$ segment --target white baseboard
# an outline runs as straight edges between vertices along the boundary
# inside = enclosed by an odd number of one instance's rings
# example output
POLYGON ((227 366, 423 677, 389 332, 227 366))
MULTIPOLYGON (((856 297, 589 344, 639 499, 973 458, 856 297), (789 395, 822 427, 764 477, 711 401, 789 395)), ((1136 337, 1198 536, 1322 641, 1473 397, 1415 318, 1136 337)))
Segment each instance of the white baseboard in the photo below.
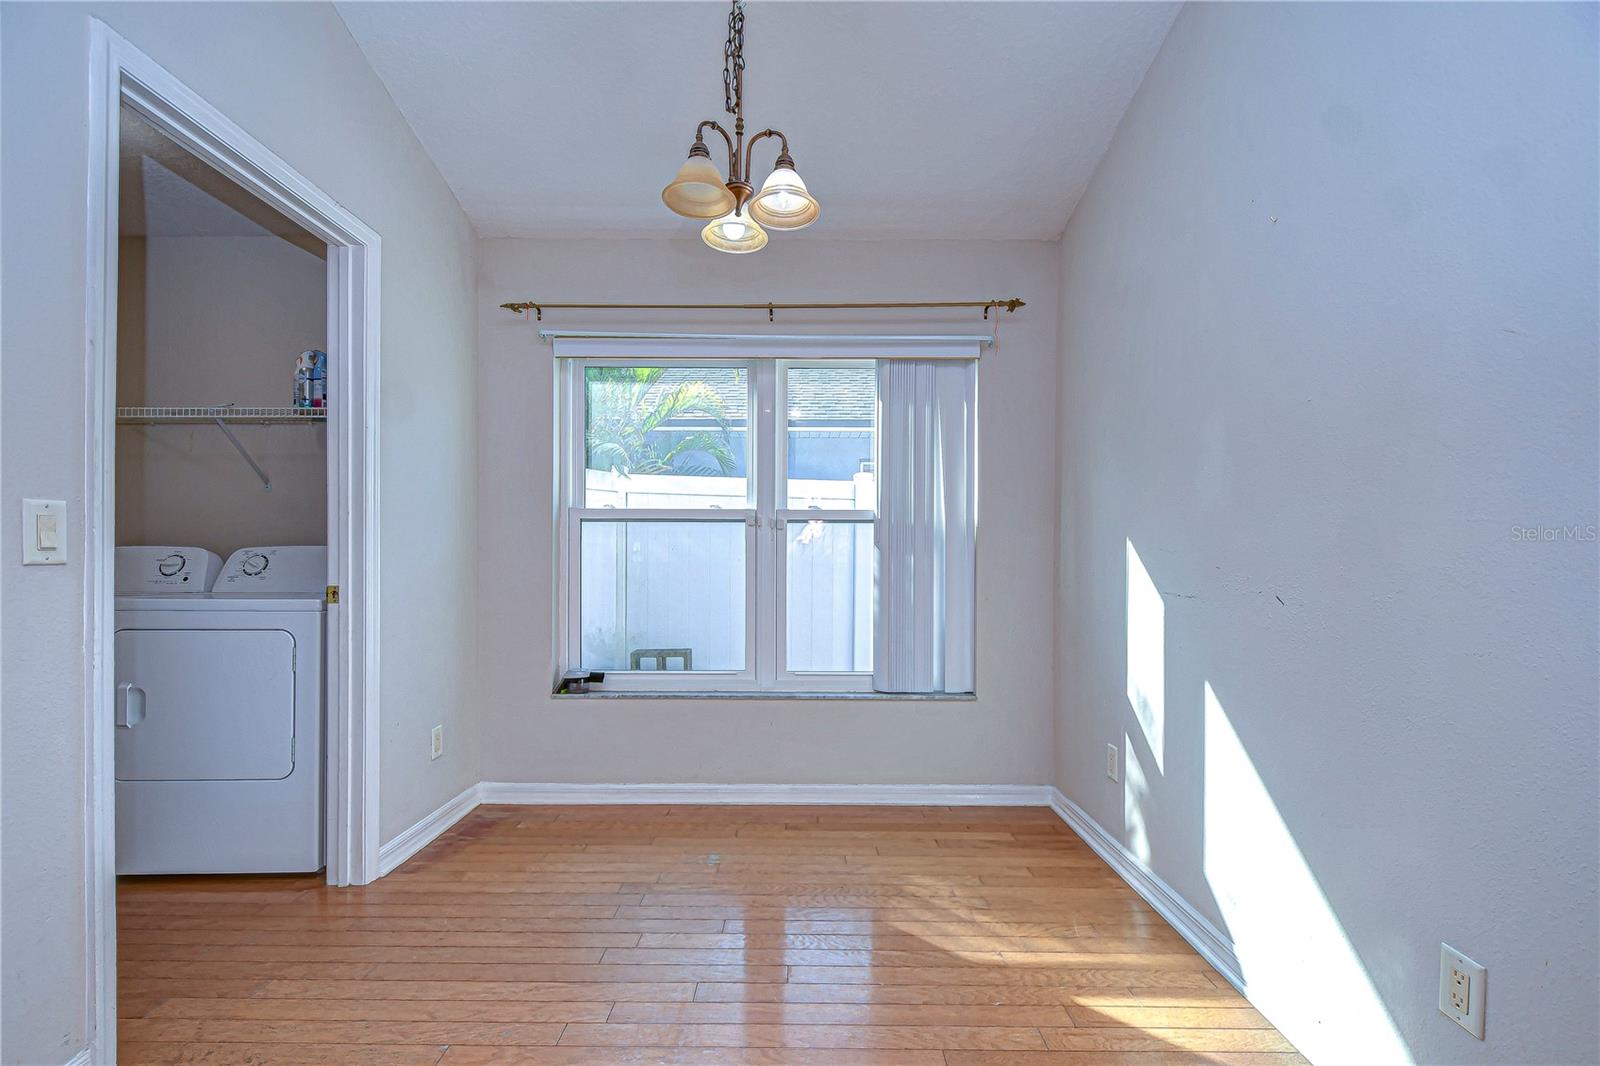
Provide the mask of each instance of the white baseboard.
POLYGON ((384 877, 425 847, 479 805, 482 785, 473 785, 381 846, 379 852, 378 877, 384 877))
POLYGON ((1045 806, 1049 804, 1050 785, 973 785, 715 784, 599 784, 484 782, 479 786, 481 803, 492 804, 774 804, 1024 806, 1045 806))
POLYGON ((1231 940, 1186 900, 1058 789, 1050 788, 1049 806, 1076 833, 1137 893, 1153 908, 1204 958, 1242 994, 1246 989, 1231 940))
POLYGON ((89 1066, 93 1061, 93 1051, 92 1047, 85 1047, 64 1065, 67 1066, 89 1066))

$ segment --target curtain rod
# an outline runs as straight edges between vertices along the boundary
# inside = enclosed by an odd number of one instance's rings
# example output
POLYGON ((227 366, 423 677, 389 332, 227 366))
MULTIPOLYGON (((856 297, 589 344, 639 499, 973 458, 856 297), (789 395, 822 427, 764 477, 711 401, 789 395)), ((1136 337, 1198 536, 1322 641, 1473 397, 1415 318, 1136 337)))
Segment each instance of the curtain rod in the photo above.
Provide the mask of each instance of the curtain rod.
POLYGON ((796 335, 786 334, 753 334, 607 331, 603 330, 563 330, 541 329, 538 334, 541 340, 575 339, 624 340, 670 340, 783 343, 869 343, 903 345, 939 343, 971 343, 992 347, 994 343, 993 334, 971 335, 953 335, 813 334, 796 335))
POLYGON ((551 303, 536 301, 507 302, 499 306, 515 313, 533 312, 541 322, 544 309, 584 310, 766 310, 772 323, 775 310, 915 309, 983 308, 983 319, 988 319, 991 310, 1001 308, 1010 313, 1026 305, 1020 298, 987 300, 911 302, 782 303, 551 303))

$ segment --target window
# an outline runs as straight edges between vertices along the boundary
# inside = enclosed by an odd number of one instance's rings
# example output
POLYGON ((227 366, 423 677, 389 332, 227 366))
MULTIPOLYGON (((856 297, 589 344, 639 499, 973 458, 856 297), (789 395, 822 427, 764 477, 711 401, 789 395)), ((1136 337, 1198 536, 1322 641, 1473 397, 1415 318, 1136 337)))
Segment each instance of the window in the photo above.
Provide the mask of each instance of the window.
POLYGON ((814 364, 770 361, 649 364, 610 361, 573 363, 565 370, 572 393, 569 424, 583 427, 582 441, 568 433, 572 461, 566 531, 567 659, 581 668, 607 671, 606 688, 850 690, 870 689, 874 563, 876 370, 871 362, 814 364))
POLYGON ((785 413, 783 513, 778 526, 784 534, 784 663, 794 673, 871 673, 873 644, 872 629, 874 565, 876 369, 873 364, 780 365, 785 413))
POLYGON ((973 363, 897 360, 927 373, 891 373, 874 360, 832 357, 812 359, 623 358, 608 350, 603 358, 563 358, 559 662, 566 668, 604 671, 610 691, 970 691, 973 599, 973 363), (887 501, 880 501, 878 469, 886 454, 902 473, 887 501), (880 405, 879 380, 899 384, 895 406, 880 405), (879 419, 889 409, 896 413, 892 441, 881 441, 879 419), (949 396, 927 391, 937 372, 949 396), (944 529, 952 513, 962 525, 944 529))
POLYGON ((656 367, 586 366, 584 370, 584 507, 589 508, 645 509, 744 508, 749 505, 749 371, 743 367, 656 367))

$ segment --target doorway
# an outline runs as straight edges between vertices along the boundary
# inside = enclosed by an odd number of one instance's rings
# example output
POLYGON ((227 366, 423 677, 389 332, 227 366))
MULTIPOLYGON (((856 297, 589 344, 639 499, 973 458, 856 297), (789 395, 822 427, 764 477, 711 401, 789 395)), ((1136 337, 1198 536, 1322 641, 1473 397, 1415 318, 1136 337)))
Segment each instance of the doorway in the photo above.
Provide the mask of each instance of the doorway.
POLYGON ((197 157, 124 101, 119 111, 119 194, 114 521, 116 616, 113 644, 116 867, 118 875, 316 873, 325 867, 323 631, 326 589, 334 584, 325 562, 329 510, 326 432, 327 245, 197 157))
MULTIPOLYGON (((125 237, 149 237, 150 219, 124 219, 125 204, 153 202, 124 196, 124 137, 144 137, 151 149, 199 166, 189 177, 141 164, 137 180, 175 181, 174 189, 202 192, 240 236, 267 237, 277 257, 316 255, 323 286, 321 322, 309 326, 322 338, 328 372, 325 405, 315 427, 286 423, 280 431, 319 435, 317 452, 309 437, 284 437, 275 488, 281 494, 299 479, 301 509, 286 520, 298 530, 319 521, 326 550, 325 636, 319 689, 327 712, 321 782, 326 879, 331 885, 366 884, 378 876, 377 743, 378 579, 377 506, 379 237, 357 218, 103 23, 90 20, 91 70, 87 290, 90 379, 85 441, 87 700, 86 838, 89 842, 87 924, 94 1061, 109 1061, 115 1054, 116 721, 119 713, 133 714, 117 694, 116 557, 120 521, 145 526, 133 535, 147 541, 171 508, 187 506, 169 485, 162 489, 127 478, 151 470, 148 453, 138 471, 118 469, 119 406, 161 416, 188 406, 208 417, 188 428, 188 462, 212 477, 226 477, 221 462, 260 492, 272 481, 273 467, 224 411, 230 397, 207 394, 160 404, 119 404, 119 278, 125 237), (209 433, 204 454, 197 434, 209 433)), ((294 352, 282 377, 282 408, 294 408, 294 352)), ((208 536, 284 544, 282 540, 214 530, 208 536)), ((146 350, 136 364, 146 374, 162 359, 146 350)), ((175 450, 146 440, 145 449, 175 450)))

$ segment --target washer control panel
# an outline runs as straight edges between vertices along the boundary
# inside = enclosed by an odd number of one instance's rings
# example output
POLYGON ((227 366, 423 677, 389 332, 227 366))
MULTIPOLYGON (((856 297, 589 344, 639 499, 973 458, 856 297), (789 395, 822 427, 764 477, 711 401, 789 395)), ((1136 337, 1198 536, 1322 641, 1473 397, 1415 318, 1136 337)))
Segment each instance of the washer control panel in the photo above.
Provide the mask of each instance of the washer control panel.
POLYGON ((219 594, 264 594, 321 595, 328 581, 327 550, 324 546, 262 546, 241 548, 229 557, 212 589, 219 594))
POLYGON ((222 567, 222 560, 217 554, 204 548, 189 546, 124 546, 115 549, 115 591, 119 594, 178 593, 204 593, 210 591, 222 567))

